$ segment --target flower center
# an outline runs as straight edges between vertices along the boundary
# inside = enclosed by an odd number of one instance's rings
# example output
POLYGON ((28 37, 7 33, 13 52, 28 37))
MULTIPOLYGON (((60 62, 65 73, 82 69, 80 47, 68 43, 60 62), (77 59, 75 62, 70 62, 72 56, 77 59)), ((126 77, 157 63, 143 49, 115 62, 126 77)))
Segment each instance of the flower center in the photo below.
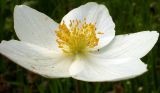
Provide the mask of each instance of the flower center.
POLYGON ((98 45, 99 40, 100 39, 96 37, 96 30, 95 23, 86 23, 86 19, 84 19, 83 22, 80 20, 70 20, 70 24, 68 29, 66 25, 64 22, 60 24, 58 30, 57 29, 56 34, 58 38, 57 41, 59 49, 60 48, 66 53, 70 53, 74 54, 81 53, 85 52, 87 49, 88 48, 93 48, 98 45))

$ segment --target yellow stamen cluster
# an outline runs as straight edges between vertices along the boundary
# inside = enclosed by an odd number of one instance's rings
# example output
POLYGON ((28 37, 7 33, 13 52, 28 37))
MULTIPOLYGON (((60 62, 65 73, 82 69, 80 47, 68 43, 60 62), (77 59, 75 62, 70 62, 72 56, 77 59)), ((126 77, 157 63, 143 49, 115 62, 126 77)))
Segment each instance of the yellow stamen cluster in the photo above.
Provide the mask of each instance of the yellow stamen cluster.
POLYGON ((57 47, 62 48, 62 50, 66 53, 74 53, 72 54, 81 53, 85 51, 86 51, 87 48, 93 48, 98 45, 98 43, 99 39, 96 36, 96 29, 95 24, 90 23, 86 23, 86 19, 84 19, 83 22, 80 20, 70 20, 70 24, 68 29, 66 25, 64 22, 60 24, 58 30, 56 32, 57 37, 58 37, 57 41, 59 46, 57 47))

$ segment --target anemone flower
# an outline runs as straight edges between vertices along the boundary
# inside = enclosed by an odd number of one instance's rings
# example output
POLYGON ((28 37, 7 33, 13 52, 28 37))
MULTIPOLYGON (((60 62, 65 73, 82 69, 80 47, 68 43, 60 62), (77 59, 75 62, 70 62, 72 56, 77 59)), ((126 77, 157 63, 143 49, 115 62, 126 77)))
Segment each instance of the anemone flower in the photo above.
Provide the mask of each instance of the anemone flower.
POLYGON ((107 8, 103 5, 92 2, 86 4, 72 10, 62 18, 62 20, 59 24, 44 14, 37 11, 27 6, 23 5, 19 5, 15 6, 14 13, 14 27, 17 36, 19 40, 2 41, 0 45, 0 53, 19 65, 33 72, 48 78, 60 78, 71 77, 79 80, 92 82, 111 81, 115 81, 133 78, 137 76, 142 74, 147 71, 147 65, 143 63, 140 59, 148 53, 153 47, 157 41, 159 34, 155 31, 145 31, 141 32, 122 35, 115 35, 115 25, 109 13, 107 8))

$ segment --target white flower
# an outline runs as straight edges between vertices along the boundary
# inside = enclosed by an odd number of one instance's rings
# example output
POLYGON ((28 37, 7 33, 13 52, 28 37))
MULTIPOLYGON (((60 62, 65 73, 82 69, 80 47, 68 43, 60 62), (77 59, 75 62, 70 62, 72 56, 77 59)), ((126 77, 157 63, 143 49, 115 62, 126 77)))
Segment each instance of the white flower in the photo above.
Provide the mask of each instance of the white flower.
POLYGON ((146 31, 130 34, 123 35, 119 35, 115 36, 115 25, 106 7, 102 5, 92 2, 86 4, 72 10, 68 14, 64 16, 61 23, 59 24, 54 21, 44 14, 37 11, 27 6, 23 5, 16 6, 14 10, 14 27, 17 35, 20 41, 14 40, 7 41, 3 41, 0 45, 0 53, 4 55, 16 63, 29 70, 36 73, 49 78, 56 78, 71 77, 80 80, 93 82, 96 81, 115 81, 127 79, 135 77, 142 74, 147 71, 147 65, 143 63, 140 59, 148 53, 152 49, 156 42, 158 38, 159 34, 155 31, 146 31))

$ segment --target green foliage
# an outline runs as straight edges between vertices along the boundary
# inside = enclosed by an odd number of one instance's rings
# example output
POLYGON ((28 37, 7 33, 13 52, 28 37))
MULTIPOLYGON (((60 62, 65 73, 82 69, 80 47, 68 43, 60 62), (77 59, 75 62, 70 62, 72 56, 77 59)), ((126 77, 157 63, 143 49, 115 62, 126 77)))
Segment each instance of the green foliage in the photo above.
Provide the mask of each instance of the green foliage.
MULTIPOLYGON (((160 39, 156 45, 149 54, 142 59, 146 63, 148 64, 148 72, 140 76, 133 79, 123 81, 115 82, 91 83, 87 82, 77 81, 71 78, 61 79, 50 79, 44 78, 38 75, 36 75, 28 71, 17 65, 1 55, 0 58, 0 93, 160 93, 160 51, 160 39)), ((137 31, 152 30, 160 31, 160 0, 92 0, 94 1, 103 4, 107 6, 114 21, 116 25, 116 34, 121 34, 137 32, 137 31)), ((56 21, 59 22, 64 15, 72 9, 86 3, 91 0, 0 0, 0 41, 4 40, 17 39, 14 31, 13 24, 13 10, 16 5, 20 4, 24 4, 29 6, 48 15, 56 21)))

